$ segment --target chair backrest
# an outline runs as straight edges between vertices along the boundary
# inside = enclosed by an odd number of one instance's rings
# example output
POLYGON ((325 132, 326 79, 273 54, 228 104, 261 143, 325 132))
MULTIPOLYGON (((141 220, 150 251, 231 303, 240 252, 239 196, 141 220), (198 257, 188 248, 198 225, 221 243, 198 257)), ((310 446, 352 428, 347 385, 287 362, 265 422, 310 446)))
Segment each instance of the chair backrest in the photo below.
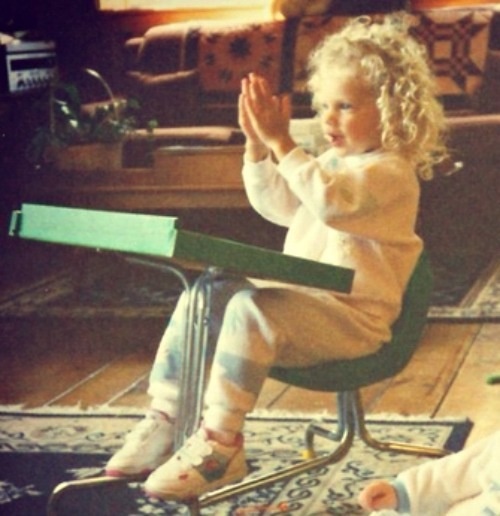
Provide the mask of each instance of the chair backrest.
POLYGON ((322 363, 315 366, 296 368, 289 368, 273 367, 270 372, 271 377, 289 384, 317 391, 333 392, 350 391, 382 380, 393 376, 403 369, 411 358, 419 342, 427 321, 427 316, 432 288, 432 275, 427 255, 424 251, 418 261, 407 286, 403 299, 401 312, 398 318, 392 326, 392 337, 390 341, 382 345, 376 353, 353 359, 345 359, 322 363))

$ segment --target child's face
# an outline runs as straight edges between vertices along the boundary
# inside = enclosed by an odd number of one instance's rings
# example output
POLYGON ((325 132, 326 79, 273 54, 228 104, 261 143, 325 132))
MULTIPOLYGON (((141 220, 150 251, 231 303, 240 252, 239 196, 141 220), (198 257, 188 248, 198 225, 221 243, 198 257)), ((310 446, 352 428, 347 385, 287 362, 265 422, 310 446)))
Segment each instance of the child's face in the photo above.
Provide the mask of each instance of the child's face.
POLYGON ((375 95, 355 69, 340 67, 328 71, 324 76, 323 84, 316 93, 315 98, 317 102, 323 131, 327 140, 341 157, 360 154, 378 149, 381 145, 380 112, 376 105, 375 95))

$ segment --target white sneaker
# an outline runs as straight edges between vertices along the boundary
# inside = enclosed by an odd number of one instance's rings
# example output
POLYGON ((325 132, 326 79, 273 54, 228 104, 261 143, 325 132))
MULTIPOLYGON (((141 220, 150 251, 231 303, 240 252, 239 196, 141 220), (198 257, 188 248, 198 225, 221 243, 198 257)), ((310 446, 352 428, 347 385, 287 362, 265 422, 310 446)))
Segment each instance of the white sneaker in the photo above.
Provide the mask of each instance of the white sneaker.
POLYGON ((155 411, 150 411, 125 438, 125 443, 121 449, 112 456, 105 468, 105 475, 113 477, 145 476, 167 461, 173 453, 174 425, 162 414, 155 411))
POLYGON ((191 436, 175 455, 151 474, 148 478, 144 487, 147 495, 159 499, 184 500, 197 497, 209 491, 240 480, 248 473, 242 441, 233 446, 225 446, 209 438, 205 429, 201 428, 191 436))

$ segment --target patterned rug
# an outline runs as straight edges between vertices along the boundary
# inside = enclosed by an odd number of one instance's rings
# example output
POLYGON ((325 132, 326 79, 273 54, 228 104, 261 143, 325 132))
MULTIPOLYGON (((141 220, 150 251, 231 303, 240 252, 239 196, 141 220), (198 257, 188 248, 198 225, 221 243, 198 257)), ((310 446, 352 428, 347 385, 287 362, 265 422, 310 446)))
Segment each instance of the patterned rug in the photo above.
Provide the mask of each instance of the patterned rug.
POLYGON ((444 263, 440 262, 440 257, 431 254, 431 263, 433 267, 435 286, 429 316, 429 320, 447 320, 496 321, 500 320, 500 254, 483 257, 478 256, 474 258, 457 256, 454 262, 449 259, 444 263))
MULTIPOLYGON (((131 411, 117 413, 106 409, 93 412, 44 410, 22 411, 0 407, 0 513, 12 516, 41 516, 45 514, 48 497, 56 485, 63 481, 87 478, 98 475, 110 454, 121 444, 127 431, 141 416, 131 411)), ((377 478, 391 478, 401 470, 429 459, 371 450, 357 441, 347 457, 337 464, 310 472, 202 510, 202 515, 221 516, 233 515, 282 514, 304 516, 333 514, 353 516, 364 513, 355 501, 360 490, 368 481, 377 478)), ((252 476, 279 468, 299 460, 307 419, 288 415, 267 413, 254 415, 248 419, 245 431, 247 459, 252 476)), ((153 501, 144 496, 139 483, 130 483, 91 491, 79 490, 61 498, 57 508, 57 516, 96 516, 180 515, 189 514, 185 505, 153 501)), ((375 437, 445 447, 454 451, 461 449, 472 427, 469 420, 431 420, 422 418, 402 419, 398 417, 370 420, 370 429, 375 437)), ((318 451, 325 450, 327 445, 324 439, 317 439, 318 451)))
MULTIPOLYGON (((89 318, 93 317, 110 318, 116 317, 135 318, 165 318, 170 314, 181 291, 180 282, 170 273, 102 256, 93 259, 92 266, 65 268, 19 288, 3 293, 0 299, 0 317, 9 318, 89 318)), ((455 255, 451 257, 430 254, 435 280, 435 284, 429 316, 430 320, 481 320, 490 321, 500 319, 500 255, 486 256, 455 255)))
POLYGON ((69 267, 47 275, 37 281, 6 293, 0 301, 0 317, 21 318, 27 317, 34 318, 92 318, 96 317, 109 318, 117 317, 130 318, 164 318, 172 312, 182 288, 180 282, 173 274, 153 268, 136 265, 109 255, 95 255, 90 258, 84 255, 86 260, 85 266, 79 268, 69 267))

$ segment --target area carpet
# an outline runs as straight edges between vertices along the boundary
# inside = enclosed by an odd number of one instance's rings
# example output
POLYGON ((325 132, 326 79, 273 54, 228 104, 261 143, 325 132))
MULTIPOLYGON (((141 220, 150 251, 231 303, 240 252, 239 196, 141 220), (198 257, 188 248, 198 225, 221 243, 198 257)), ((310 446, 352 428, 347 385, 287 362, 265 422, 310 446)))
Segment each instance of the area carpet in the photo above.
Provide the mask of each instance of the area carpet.
POLYGON ((473 255, 462 255, 456 253, 454 259, 449 257, 445 259, 437 254, 430 254, 435 284, 429 312, 429 320, 459 320, 498 321, 500 317, 500 254, 485 255, 481 254, 473 255))
MULTIPOLYGON (((45 514, 48 497, 53 488, 62 481, 86 478, 98 475, 107 458, 120 445, 127 431, 141 417, 133 411, 118 412, 102 408, 97 411, 60 410, 56 409, 28 411, 0 407, 0 513, 12 516, 41 516, 45 514)), ((236 498, 202 510, 203 515, 235 515, 280 514, 310 516, 331 514, 352 516, 363 513, 356 503, 357 494, 367 481, 377 478, 390 478, 403 469, 429 459, 371 450, 360 442, 356 442, 348 457, 338 463, 236 498)), ((248 464, 252 475, 273 470, 300 459, 305 425, 309 419, 283 414, 252 414, 247 423, 245 437, 248 464)), ((58 506, 58 515, 84 516, 175 515, 188 514, 185 505, 153 501, 143 495, 140 484, 132 483, 95 490, 79 490, 66 497, 62 497, 58 506)), ((422 418, 403 419, 389 416, 383 419, 370 420, 370 429, 375 437, 444 447, 456 451, 462 448, 472 426, 469 420, 433 420, 422 418)), ((318 450, 325 450, 328 442, 318 438, 318 450)))
MULTIPOLYGON (((65 268, 21 287, 2 293, 0 299, 0 317, 7 318, 89 318, 93 317, 110 318, 118 317, 148 319, 169 317, 181 290, 181 284, 175 276, 164 271, 102 256, 83 267, 65 268)), ((500 319, 500 255, 463 257, 457 253, 453 258, 430 254, 435 280, 435 288, 432 296, 429 320, 481 320, 490 321, 500 319)))

